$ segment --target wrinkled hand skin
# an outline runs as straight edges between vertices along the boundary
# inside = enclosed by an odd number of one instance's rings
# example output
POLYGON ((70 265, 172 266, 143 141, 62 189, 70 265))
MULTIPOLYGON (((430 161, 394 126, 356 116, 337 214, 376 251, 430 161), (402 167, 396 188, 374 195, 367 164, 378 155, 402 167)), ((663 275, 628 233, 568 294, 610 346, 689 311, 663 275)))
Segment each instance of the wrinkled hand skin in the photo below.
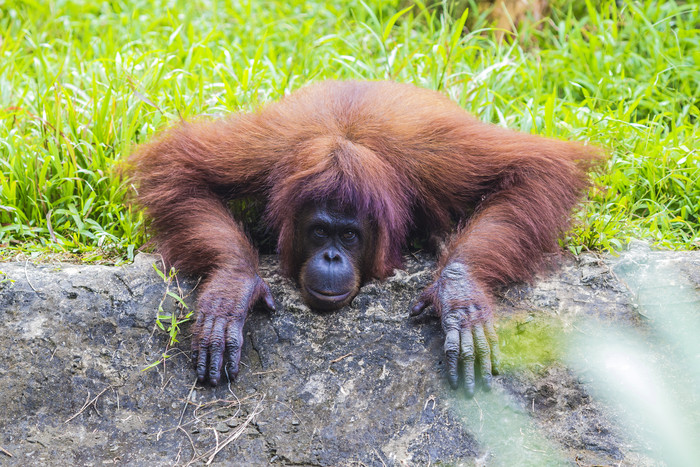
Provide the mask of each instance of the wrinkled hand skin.
POLYGON ((493 374, 498 374, 499 353, 497 336, 494 329, 490 304, 486 295, 471 277, 467 266, 457 261, 452 261, 444 267, 437 280, 423 292, 410 312, 411 316, 418 316, 432 303, 441 319, 442 327, 446 337, 444 347, 447 363, 448 379, 452 389, 457 389, 461 378, 467 397, 473 397, 476 385, 475 378, 475 362, 480 368, 482 388, 488 392, 491 388, 493 374))
POLYGON ((243 339, 243 328, 248 312, 260 299, 270 311, 274 311, 275 305, 269 286, 257 274, 251 277, 234 276, 221 271, 213 275, 199 298, 199 313, 193 329, 192 348, 192 355, 199 383, 209 382, 214 387, 220 382, 224 359, 227 362, 225 371, 232 382, 238 373, 243 339))

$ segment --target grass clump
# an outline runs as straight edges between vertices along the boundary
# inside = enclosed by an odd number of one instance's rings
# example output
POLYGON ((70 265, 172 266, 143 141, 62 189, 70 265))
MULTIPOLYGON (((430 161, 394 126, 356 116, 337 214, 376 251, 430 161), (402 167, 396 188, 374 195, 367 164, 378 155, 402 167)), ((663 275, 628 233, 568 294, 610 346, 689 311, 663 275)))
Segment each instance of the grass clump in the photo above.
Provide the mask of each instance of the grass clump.
POLYGON ((129 259, 144 241, 143 218, 126 203, 130 186, 113 172, 116 164, 157 129, 181 118, 251 109, 310 82, 325 79, 393 79, 442 90, 481 119, 527 132, 588 141, 608 147, 612 155, 608 167, 597 176, 598 187, 578 215, 580 221, 566 240, 571 250, 620 248, 630 237, 641 237, 670 248, 697 248, 700 212, 698 107, 700 100, 700 14, 697 2, 608 1, 579 3, 554 1, 550 17, 538 23, 526 22, 502 44, 472 1, 465 16, 445 14, 445 9, 425 7, 420 1, 408 10, 400 0, 374 1, 170 1, 96 2, 60 0, 49 2, 0 0, 0 257, 10 257, 22 252, 78 255, 88 261, 129 259))

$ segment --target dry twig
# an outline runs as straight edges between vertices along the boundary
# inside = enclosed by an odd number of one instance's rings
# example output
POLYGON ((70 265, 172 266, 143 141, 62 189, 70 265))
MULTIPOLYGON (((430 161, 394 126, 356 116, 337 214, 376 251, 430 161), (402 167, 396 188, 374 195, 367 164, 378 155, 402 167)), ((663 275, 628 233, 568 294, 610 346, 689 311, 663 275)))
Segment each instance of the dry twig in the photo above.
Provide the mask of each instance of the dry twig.
POLYGON ((348 353, 344 355, 335 359, 330 362, 332 364, 336 363, 352 355, 352 353, 348 353))
POLYGON ((114 389, 120 386, 109 385, 93 398, 94 399, 89 400, 90 395, 88 390, 88 395, 84 404, 80 410, 65 421, 64 423, 68 423, 85 411, 88 407, 92 405, 96 413, 100 415, 95 404, 99 398, 107 391, 110 389, 114 389))

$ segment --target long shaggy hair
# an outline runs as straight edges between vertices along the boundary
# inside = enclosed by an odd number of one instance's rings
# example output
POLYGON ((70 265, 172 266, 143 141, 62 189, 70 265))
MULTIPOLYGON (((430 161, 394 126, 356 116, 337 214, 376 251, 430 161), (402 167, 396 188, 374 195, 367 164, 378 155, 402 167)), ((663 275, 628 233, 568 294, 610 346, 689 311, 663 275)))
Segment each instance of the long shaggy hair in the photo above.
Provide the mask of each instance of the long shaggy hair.
POLYGON ((376 228, 375 246, 367 276, 383 279, 401 264, 401 252, 414 221, 435 232, 450 232, 456 222, 462 226, 453 236, 449 257, 465 259, 476 279, 488 286, 529 277, 540 265, 543 252, 556 248, 556 238, 568 224, 568 213, 588 185, 587 171, 603 154, 593 147, 519 133, 480 122, 439 93, 393 82, 344 82, 328 81, 305 88, 250 114, 236 114, 221 120, 184 123, 161 134, 156 140, 139 148, 129 161, 138 190, 138 200, 150 217, 159 249, 169 263, 188 272, 206 272, 221 265, 234 263, 244 268, 256 268, 254 251, 226 207, 227 200, 252 196, 265 202, 264 220, 278 235, 278 246, 283 270, 293 277, 299 269, 294 253, 295 216, 305 204, 329 201, 368 217, 376 228))

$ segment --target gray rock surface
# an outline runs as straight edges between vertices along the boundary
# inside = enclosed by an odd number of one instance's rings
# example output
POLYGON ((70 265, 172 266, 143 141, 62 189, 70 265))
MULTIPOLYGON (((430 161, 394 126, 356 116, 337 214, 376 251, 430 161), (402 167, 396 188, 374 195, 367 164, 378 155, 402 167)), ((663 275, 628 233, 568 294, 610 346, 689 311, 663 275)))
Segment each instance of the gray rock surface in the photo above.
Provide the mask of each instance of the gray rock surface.
MULTIPOLYGON (((632 409, 599 388, 596 367, 605 366, 584 337, 603 334, 590 326, 627 330, 658 351, 653 364, 671 368, 682 360, 668 346, 691 352, 699 314, 700 254, 684 252, 653 252, 640 244, 618 259, 583 254, 578 260, 566 259, 532 285, 516 285, 500 292, 498 305, 499 333, 504 354, 504 369, 493 392, 467 400, 449 389, 445 379, 440 325, 434 316, 407 319, 409 304, 430 280, 433 263, 425 256, 407 257, 406 267, 384 283, 367 283, 351 306, 330 314, 309 311, 291 282, 280 276, 275 257, 263 258, 262 272, 277 299, 277 313, 255 310, 247 321, 241 373, 235 383, 214 388, 197 386, 188 356, 189 324, 182 326, 179 344, 168 350, 167 334, 155 327, 155 317, 161 302, 164 315, 184 313, 166 292, 166 283, 153 269, 154 257, 141 254, 132 265, 116 267, 64 264, 0 263, 0 465, 157 465, 194 464, 286 465, 525 465, 614 464, 655 465, 661 461, 673 463, 665 449, 673 448, 692 457, 694 447, 665 445, 646 433, 652 421, 624 416, 632 409), (653 314, 671 307, 690 311, 671 318, 685 324, 654 326, 669 319, 653 314), (166 363, 144 370, 167 350, 166 363)), ((699 386, 697 371, 665 372, 670 384, 699 386)), ((192 306, 196 281, 183 279, 168 286, 192 306)), ((698 394, 689 390, 690 434, 697 433, 698 394)), ((605 342, 593 346, 604 350, 605 342)))

